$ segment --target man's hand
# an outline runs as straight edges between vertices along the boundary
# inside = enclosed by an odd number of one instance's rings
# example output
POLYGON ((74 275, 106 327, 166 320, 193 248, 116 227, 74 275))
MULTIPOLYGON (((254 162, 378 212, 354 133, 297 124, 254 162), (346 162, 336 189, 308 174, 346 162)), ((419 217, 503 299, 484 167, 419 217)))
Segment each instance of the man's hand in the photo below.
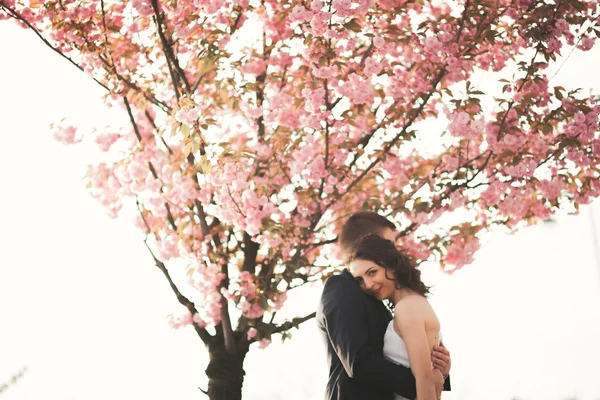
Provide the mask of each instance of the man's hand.
POLYGON ((433 377, 436 395, 436 398, 439 400, 441 399, 441 394, 443 390, 444 382, 444 378, 441 371, 438 369, 433 369, 433 377))
POLYGON ((447 377, 449 375, 451 366, 451 360, 449 351, 448 351, 441 341, 439 346, 435 346, 432 352, 432 363, 434 368, 442 372, 443 377, 447 377))

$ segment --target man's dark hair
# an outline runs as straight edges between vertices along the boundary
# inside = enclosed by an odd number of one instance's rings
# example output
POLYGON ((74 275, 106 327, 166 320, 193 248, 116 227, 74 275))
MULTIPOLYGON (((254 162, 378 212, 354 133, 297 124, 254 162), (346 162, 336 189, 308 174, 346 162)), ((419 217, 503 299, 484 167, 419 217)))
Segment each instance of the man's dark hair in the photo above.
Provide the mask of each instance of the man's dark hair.
POLYGON ((343 226, 339 235, 339 243, 343 256, 346 257, 353 251, 353 247, 358 240, 368 235, 372 234, 381 235, 386 228, 390 228, 395 232, 396 228, 395 224, 390 221, 385 217, 371 211, 361 211, 350 216, 343 226))

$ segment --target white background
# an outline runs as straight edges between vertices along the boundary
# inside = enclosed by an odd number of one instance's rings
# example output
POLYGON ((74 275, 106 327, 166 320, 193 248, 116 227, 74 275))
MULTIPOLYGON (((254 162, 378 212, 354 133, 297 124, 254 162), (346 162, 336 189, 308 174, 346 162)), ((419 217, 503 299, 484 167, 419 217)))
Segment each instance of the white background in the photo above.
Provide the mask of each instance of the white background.
MULTIPOLYGON (((204 399, 197 386, 206 388, 204 347, 192 329, 170 330, 165 316, 183 311, 145 249, 142 238, 128 217, 112 221, 101 206, 86 192, 82 178, 96 154, 83 146, 66 148, 52 139, 47 126, 65 116, 83 129, 120 123, 125 117, 119 110, 107 111, 100 100, 102 89, 42 44, 35 36, 6 22, 0 22, 0 36, 0 256, 0 384, 25 365, 29 369, 19 383, 0 395, 7 399, 147 399, 204 399)), ((515 235, 493 234, 486 242, 475 263, 449 277, 438 272, 436 266, 424 266, 426 281, 435 286, 432 302, 442 322, 446 343, 453 355, 452 390, 443 399, 564 400, 573 396, 581 400, 600 400, 599 368, 600 352, 600 268, 593 249, 590 208, 585 206, 579 216, 558 216, 554 221, 525 229, 515 235)), ((313 321, 304 324, 284 346, 276 343, 264 351, 253 348, 246 361, 245 399, 321 399, 328 374, 324 348, 313 321)), ((553 83, 573 87, 599 88, 600 80, 591 70, 592 63, 599 64, 599 46, 592 53, 572 56, 553 83)), ((290 298, 289 308, 303 315, 315 309, 321 289, 317 287, 290 298)))

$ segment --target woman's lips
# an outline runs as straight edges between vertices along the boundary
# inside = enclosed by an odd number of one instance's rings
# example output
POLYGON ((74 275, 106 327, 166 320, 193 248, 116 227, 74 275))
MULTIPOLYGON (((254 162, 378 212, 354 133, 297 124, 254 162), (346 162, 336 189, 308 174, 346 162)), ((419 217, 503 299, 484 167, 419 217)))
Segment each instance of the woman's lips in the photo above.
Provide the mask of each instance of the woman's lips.
POLYGON ((381 290, 381 287, 376 290, 372 292, 372 295, 377 298, 379 297, 379 294, 381 290))

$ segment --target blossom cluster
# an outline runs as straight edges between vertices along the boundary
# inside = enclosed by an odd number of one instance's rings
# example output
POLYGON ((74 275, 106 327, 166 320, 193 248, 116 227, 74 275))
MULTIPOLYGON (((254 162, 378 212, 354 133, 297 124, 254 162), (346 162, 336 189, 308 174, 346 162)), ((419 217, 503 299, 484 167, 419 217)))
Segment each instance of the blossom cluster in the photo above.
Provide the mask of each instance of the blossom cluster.
MULTIPOLYGON (((192 266, 188 282, 195 292, 198 310, 171 318, 171 326, 213 327, 227 321, 230 306, 240 312, 239 336, 266 346, 276 325, 269 317, 284 306, 290 289, 327 276, 336 234, 347 215, 359 209, 378 210, 392 218, 402 234, 398 242, 418 263, 435 260, 447 271, 454 271, 474 261, 481 235, 500 224, 512 229, 547 218, 561 208, 571 211, 600 195, 597 167, 600 156, 598 99, 553 85, 546 73, 566 45, 588 52, 595 45, 600 5, 594 0, 558 2, 504 1, 410 2, 391 0, 314 0, 310 1, 186 0, 174 2, 73 0, 34 2, 4 1, 0 1, 0 19, 12 18, 39 31, 49 45, 73 61, 108 91, 107 103, 121 108, 132 125, 90 136, 99 149, 113 158, 90 167, 86 176, 89 192, 116 218, 126 203, 140 211, 135 220, 158 262, 170 267, 183 259, 192 266), (483 93, 470 79, 481 70, 500 74, 501 93, 483 93), (445 114, 449 124, 435 135, 426 124, 445 114)), ((87 138, 73 126, 56 125, 52 134, 60 143, 75 144, 87 138)))

